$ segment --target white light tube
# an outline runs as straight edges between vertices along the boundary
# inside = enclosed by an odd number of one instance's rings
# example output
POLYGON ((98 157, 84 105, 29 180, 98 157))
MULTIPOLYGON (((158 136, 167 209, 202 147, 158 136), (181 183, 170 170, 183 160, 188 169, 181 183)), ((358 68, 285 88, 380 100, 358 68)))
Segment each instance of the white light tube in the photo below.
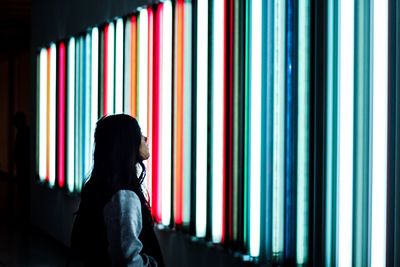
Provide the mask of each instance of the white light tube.
POLYGON ((116 22, 116 49, 115 68, 115 113, 118 114, 123 113, 123 57, 124 51, 123 20, 122 18, 118 18, 116 22))
POLYGON ((128 18, 125 23, 125 27, 124 46, 124 113, 126 114, 130 114, 131 112, 131 64, 133 64, 133 62, 131 62, 131 18, 128 18))
POLYGON ((254 257, 258 257, 260 253, 260 221, 261 215, 260 202, 261 194, 260 190, 261 180, 261 109, 262 102, 261 73, 262 68, 260 55, 262 47, 261 48, 262 39, 262 0, 253 0, 251 7, 251 69, 250 116, 251 116, 250 121, 250 166, 249 170, 250 174, 250 206, 249 210, 250 216, 250 255, 254 257))
POLYGON ((141 9, 139 16, 139 43, 138 52, 139 58, 138 75, 139 79, 138 98, 138 119, 143 135, 148 136, 147 127, 147 112, 148 90, 148 82, 147 77, 148 73, 148 16, 147 9, 141 9))
POLYGON ((53 42, 50 46, 50 95, 47 97, 50 97, 50 110, 48 111, 50 114, 50 123, 49 127, 50 129, 49 134, 50 134, 49 165, 49 184, 51 188, 55 185, 56 175, 56 113, 56 94, 57 96, 56 88, 56 84, 57 78, 56 80, 57 62, 57 53, 56 46, 53 42))
POLYGON ((273 126, 273 188, 272 192, 273 196, 273 205, 272 209, 273 214, 272 223, 273 227, 272 236, 272 252, 274 257, 279 257, 279 259, 283 256, 284 242, 284 152, 285 130, 285 51, 285 5, 285 0, 275 0, 274 18, 275 22, 274 27, 275 46, 274 61, 274 103, 273 126))
POLYGON ((39 173, 40 181, 44 182, 46 175, 46 161, 47 153, 46 146, 47 134, 46 125, 47 103, 47 50, 43 47, 40 52, 40 89, 39 114, 39 147, 38 145, 39 153, 39 173))
POLYGON ((172 126, 171 122, 172 114, 172 66, 172 5, 170 1, 166 1, 163 5, 163 20, 162 25, 163 29, 162 44, 162 53, 161 88, 160 92, 161 114, 160 113, 161 121, 161 167, 160 176, 161 174, 162 205, 161 209, 162 213, 161 218, 162 224, 169 225, 171 218, 171 185, 172 175, 171 164, 172 142, 172 126))
POLYGON ((207 119, 208 105, 208 55, 208 1, 198 1, 197 4, 197 57, 197 99, 196 144, 196 236, 202 238, 206 236, 207 208, 207 150, 208 134, 207 127, 208 123, 207 119))
POLYGON ((386 220, 387 216, 386 212, 387 204, 387 152, 388 142, 387 138, 388 124, 388 18, 389 14, 388 7, 388 0, 373 0, 373 65, 372 120, 372 204, 371 247, 371 267, 386 266, 386 220))
POLYGON ((85 85, 83 94, 85 95, 85 109, 82 114, 85 118, 85 122, 83 132, 84 130, 84 143, 83 141, 84 149, 84 153, 83 157, 85 162, 84 163, 83 175, 82 180, 83 178, 83 184, 85 183, 86 179, 90 173, 91 167, 91 141, 90 143, 91 137, 91 104, 93 101, 91 91, 91 84, 92 80, 91 69, 92 71, 91 64, 92 60, 91 59, 92 55, 91 44, 91 33, 89 30, 86 34, 85 43, 86 47, 85 48, 86 53, 85 58, 85 85))
POLYGON ((98 77, 99 59, 99 32, 97 27, 92 29, 92 41, 91 45, 92 49, 91 58, 91 89, 92 93, 91 100, 91 119, 90 123, 91 127, 90 132, 90 160, 91 164, 93 163, 94 143, 94 134, 96 126, 97 121, 99 117, 98 108, 98 81, 99 75, 98 77))
POLYGON ((223 126, 224 102, 223 97, 224 83, 223 79, 224 75, 224 1, 214 1, 213 43, 213 91, 212 101, 213 107, 213 125, 212 129, 213 133, 212 156, 212 179, 213 183, 212 188, 212 241, 216 243, 221 242, 222 236, 222 210, 223 174, 223 126))
POLYGON ((75 38, 71 38, 68 43, 68 80, 67 103, 67 127, 68 131, 67 136, 67 174, 66 176, 67 180, 67 184, 69 192, 72 192, 74 189, 74 174, 75 140, 75 85, 75 38))
POLYGON ((114 63, 114 54, 115 36, 114 23, 111 22, 109 25, 108 32, 108 49, 107 54, 108 58, 107 75, 108 75, 107 80, 107 106, 108 114, 114 114, 115 112, 114 99, 115 95, 114 88, 114 70, 115 72, 114 63))
POLYGON ((339 60, 339 82, 340 86, 339 93, 339 192, 339 219, 338 262, 339 266, 352 266, 352 214, 353 192, 353 119, 354 109, 353 105, 354 89, 354 0, 340 1, 340 18, 339 49, 340 53, 339 60))

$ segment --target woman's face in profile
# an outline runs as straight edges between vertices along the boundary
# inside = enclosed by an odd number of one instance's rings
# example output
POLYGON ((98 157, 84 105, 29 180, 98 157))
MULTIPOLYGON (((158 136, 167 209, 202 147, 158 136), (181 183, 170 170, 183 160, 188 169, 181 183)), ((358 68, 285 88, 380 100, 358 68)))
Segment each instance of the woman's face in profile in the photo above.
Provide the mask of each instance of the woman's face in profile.
POLYGON ((140 157, 144 160, 147 160, 150 156, 149 147, 147 141, 147 137, 146 137, 142 135, 141 139, 141 143, 139 149, 139 153, 140 157))

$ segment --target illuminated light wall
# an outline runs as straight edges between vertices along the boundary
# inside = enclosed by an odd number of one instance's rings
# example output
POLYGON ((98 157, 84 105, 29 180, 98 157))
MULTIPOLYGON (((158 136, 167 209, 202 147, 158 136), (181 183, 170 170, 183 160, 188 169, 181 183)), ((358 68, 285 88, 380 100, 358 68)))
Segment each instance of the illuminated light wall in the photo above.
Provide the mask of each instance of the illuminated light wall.
POLYGON ((398 60, 391 33, 399 12, 391 10, 392 2, 338 1, 324 0, 326 9, 325 26, 319 28, 311 17, 317 11, 310 1, 279 0, 271 1, 252 0, 200 1, 193 2, 179 0, 161 2, 93 28, 82 34, 39 49, 37 55, 37 173, 42 183, 74 193, 79 193, 92 167, 94 133, 97 120, 105 114, 126 113, 136 117, 150 145, 151 158, 146 164, 147 173, 145 188, 151 196, 152 213, 156 223, 183 231, 201 240, 226 247, 262 264, 329 266, 371 266, 395 265, 398 240, 396 183, 398 144, 396 100, 398 60), (317 51, 324 51, 320 67, 316 66, 317 51), (324 41, 317 49, 314 38, 318 33, 324 41), (323 147, 317 147, 316 137, 322 139, 323 147), (323 211, 315 211, 316 203, 323 207, 323 211), (322 174, 315 172, 316 167, 324 170, 322 174), (324 222, 323 226, 315 226, 316 221, 324 222))

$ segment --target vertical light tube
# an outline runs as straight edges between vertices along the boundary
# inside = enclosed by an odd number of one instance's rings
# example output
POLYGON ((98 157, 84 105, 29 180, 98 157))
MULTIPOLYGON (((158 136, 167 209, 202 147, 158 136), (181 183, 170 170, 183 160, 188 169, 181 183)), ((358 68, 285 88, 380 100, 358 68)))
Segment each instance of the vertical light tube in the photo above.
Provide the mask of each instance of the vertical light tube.
POLYGON ((82 85, 82 81, 84 76, 82 66, 83 66, 83 62, 82 58, 83 54, 83 37, 79 37, 76 41, 75 69, 75 114, 74 112, 75 120, 75 153, 74 158, 75 162, 74 177, 75 180, 74 185, 75 186, 74 191, 79 193, 81 189, 82 167, 82 142, 83 138, 82 133, 82 110, 83 106, 82 99, 82 94, 83 90, 82 85))
POLYGON ((130 114, 131 112, 131 80, 132 82, 131 73, 131 67, 133 63, 131 60, 132 54, 131 56, 132 51, 131 46, 132 46, 131 41, 132 43, 132 36, 131 18, 128 18, 125 22, 125 26, 124 30, 125 34, 124 39, 124 86, 123 91, 124 89, 124 108, 123 110, 125 114, 130 114))
MULTIPOLYGON (((147 122, 147 136, 150 141, 149 144, 149 150, 153 152, 153 130, 152 132, 153 124, 153 78, 154 68, 153 64, 154 44, 153 38, 154 32, 154 13, 152 8, 148 6, 147 10, 148 20, 148 36, 147 34, 148 42, 148 53, 147 60, 148 64, 147 69, 147 122)), ((153 188, 152 190, 153 180, 152 171, 153 157, 150 157, 145 164, 146 164, 147 174, 146 184, 149 196, 151 206, 152 206, 153 196, 153 188)))
POLYGON ((207 152, 208 134, 207 127, 208 123, 207 119, 208 101, 208 1, 197 1, 197 82, 197 105, 196 134, 197 138, 196 143, 196 221, 196 236, 203 238, 206 234, 207 210, 207 152))
POLYGON ((46 164, 47 152, 46 147, 47 133, 46 129, 47 99, 47 50, 43 47, 40 52, 40 81, 39 104, 39 147, 38 145, 39 153, 39 177, 41 182, 45 182, 46 172, 46 164))
POLYGON ((176 3, 176 16, 175 23, 176 21, 175 48, 176 61, 175 66, 175 107, 174 105, 175 113, 175 152, 175 162, 174 185, 175 191, 174 204, 175 202, 174 211, 174 217, 175 223, 180 227, 182 223, 182 219, 183 175, 183 165, 182 167, 183 159, 183 106, 183 82, 184 68, 183 70, 184 58, 183 52, 184 46, 184 0, 178 0, 176 3))
POLYGON ((50 46, 50 92, 49 96, 50 104, 50 110, 48 111, 50 116, 49 126, 50 128, 49 132, 50 134, 49 139, 50 137, 49 156, 49 184, 51 188, 55 185, 56 177, 56 99, 57 91, 56 93, 57 83, 57 51, 56 46, 53 42, 50 46))
POLYGON ((148 16, 147 9, 141 9, 139 17, 139 43, 138 54, 139 58, 138 71, 139 80, 138 93, 138 119, 143 135, 148 136, 147 128, 147 112, 148 90, 148 81, 147 79, 148 61, 148 16))
POLYGON ((183 184, 183 224, 188 226, 190 222, 191 188, 191 118, 192 114, 191 110, 192 86, 192 48, 191 50, 192 42, 192 3, 188 2, 185 2, 184 7, 184 78, 184 96, 183 119, 183 184))
POLYGON ((65 97, 66 89, 65 91, 66 79, 66 56, 65 45, 62 41, 59 46, 59 65, 58 72, 59 70, 58 79, 58 142, 58 186, 63 189, 65 182, 65 122, 65 103, 66 105, 65 97))
POLYGON ((138 76, 138 68, 137 70, 138 63, 137 54, 139 41, 138 40, 138 26, 137 18, 136 16, 132 16, 131 21, 131 64, 130 62, 131 68, 131 94, 130 92, 131 98, 131 110, 130 114, 134 117, 138 116, 137 115, 137 98, 138 76))
POLYGON ((84 164, 83 175, 82 179, 85 184, 86 179, 90 173, 91 167, 92 166, 91 161, 91 130, 92 126, 91 121, 91 110, 92 112, 91 104, 94 102, 92 92, 92 77, 91 73, 92 67, 91 68, 92 58, 92 35, 90 30, 86 34, 85 43, 86 47, 85 48, 85 66, 84 64, 85 70, 85 89, 83 93, 84 95, 85 108, 83 114, 84 118, 84 122, 83 126, 84 134, 83 146, 84 146, 83 152, 84 164))
POLYGON ((163 4, 158 4, 154 16, 154 44, 153 55, 154 59, 153 61, 154 65, 153 70, 153 82, 152 97, 151 101, 152 103, 151 107, 152 111, 152 125, 151 129, 152 135, 152 149, 151 153, 152 155, 152 194, 152 211, 154 219, 157 223, 161 221, 161 191, 160 184, 161 186, 160 169, 160 158, 161 154, 160 141, 161 134, 160 129, 161 128, 160 121, 161 111, 160 98, 162 79, 162 33, 163 35, 162 20, 163 4))
POLYGON ((115 55, 116 53, 115 60, 115 113, 118 114, 123 113, 123 77, 124 79, 123 67, 124 59, 123 61, 124 51, 124 39, 123 32, 124 34, 123 23, 123 19, 119 18, 116 22, 116 32, 115 55))
POLYGON ((67 180, 67 184, 69 192, 72 192, 74 189, 74 172, 75 166, 74 162, 75 152, 75 99, 75 38, 71 38, 68 43, 68 81, 67 104, 67 152, 67 174, 66 176, 67 180))
POLYGON ((388 142, 387 138, 388 124, 388 18, 389 11, 388 8, 388 0, 380 1, 373 0, 373 66, 372 119, 372 211, 371 234, 371 266, 386 266, 386 218, 387 214, 386 210, 387 206, 387 150, 388 142))
POLYGON ((45 117, 46 119, 46 170, 45 181, 49 183, 50 165, 50 98, 51 80, 50 82, 51 77, 50 73, 51 69, 51 57, 50 48, 46 49, 47 56, 46 77, 46 112, 47 112, 45 117))
POLYGON ((161 169, 160 173, 161 177, 161 187, 162 191, 161 195, 162 199, 161 205, 162 213, 162 223, 165 225, 169 225, 171 218, 171 183, 172 175, 171 164, 172 142, 172 127, 171 123, 172 113, 172 64, 172 6, 171 1, 167 1, 163 4, 162 21, 162 34, 161 71, 161 86, 160 90, 161 108, 161 134, 160 132, 161 140, 161 161, 160 163, 161 169))
POLYGON ((339 81, 338 76, 338 20, 338 2, 334 0, 328 0, 327 8, 328 10, 327 15, 328 19, 327 26, 327 85, 327 94, 326 98, 327 108, 326 121, 327 119, 326 144, 326 203, 325 207, 326 211, 325 242, 325 266, 337 266, 337 204, 338 166, 338 155, 337 151, 338 147, 338 88, 339 81))
POLYGON ((283 255, 284 225, 284 141, 285 125, 284 120, 285 86, 285 4, 285 0, 275 0, 274 13, 275 20, 274 23, 274 45, 275 49, 274 58, 274 93, 273 140, 273 210, 272 252, 274 257, 278 262, 283 255))
POLYGON ((298 128, 297 139, 297 201, 296 250, 296 264, 306 264, 308 261, 308 227, 309 179, 309 150, 309 137, 308 133, 309 129, 309 51, 309 21, 310 17, 309 6, 309 0, 299 2, 298 27, 298 34, 299 38, 298 45, 298 96, 297 119, 298 128))
POLYGON ((371 44, 370 40, 371 34, 371 23, 370 16, 371 5, 369 1, 355 0, 355 38, 354 43, 355 47, 354 62, 354 162, 353 217, 353 253, 352 266, 359 267, 369 266, 369 258, 371 245, 369 236, 370 224, 370 188, 371 184, 370 165, 370 122, 371 100, 370 96, 371 80, 370 70, 371 62, 371 44))
POLYGON ((223 146, 224 138, 223 134, 224 110, 224 31, 224 1, 214 1, 213 4, 213 57, 213 61, 212 102, 213 107, 212 122, 212 133, 213 137, 212 146, 212 200, 212 241, 218 243, 222 241, 223 223, 223 180, 224 174, 223 167, 224 161, 223 154, 223 146))
POLYGON ((340 53, 339 58, 339 143, 339 221, 338 249, 339 247, 338 262, 339 266, 352 266, 352 216, 353 194, 353 114, 354 110, 353 105, 354 75, 354 0, 340 1, 340 26, 339 49, 340 53))
POLYGON ((114 74, 115 68, 114 63, 115 57, 114 59, 115 41, 115 31, 114 24, 112 21, 108 26, 108 33, 107 56, 107 64, 105 67, 107 70, 107 113, 110 114, 114 114, 115 112, 115 99, 114 74))
POLYGON ((239 122, 240 124, 239 115, 240 106, 239 103, 239 71, 242 71, 240 67, 239 52, 240 48, 239 27, 240 19, 239 15, 240 13, 239 0, 235 0, 233 3, 234 12, 233 13, 233 46, 232 44, 233 49, 232 53, 233 57, 232 64, 233 62, 233 79, 232 83, 233 95, 233 140, 232 175, 233 182, 232 185, 233 194, 232 205, 233 208, 232 213, 233 220, 232 229, 232 238, 234 242, 238 242, 239 238, 239 233, 240 229, 239 224, 239 213, 241 209, 239 205, 240 192, 239 185, 239 179, 243 178, 240 177, 239 154, 240 147, 239 142, 240 138, 239 131, 239 122))
POLYGON ((91 101, 91 120, 90 125, 91 123, 90 134, 90 151, 89 149, 90 157, 90 162, 93 162, 94 144, 94 134, 96 126, 97 121, 99 117, 98 109, 99 85, 98 87, 99 72, 98 74, 99 68, 99 31, 97 27, 92 28, 92 37, 91 50, 92 48, 91 57, 91 94, 92 92, 91 101))
POLYGON ((262 48, 261 44, 262 32, 262 0, 253 0, 251 4, 251 76, 250 80, 251 84, 250 101, 250 166, 249 170, 250 184, 250 206, 249 210, 250 214, 250 255, 254 257, 258 257, 260 253, 260 216, 261 209, 260 207, 261 201, 260 189, 261 183, 261 113, 262 98, 261 77, 261 60, 260 53, 262 48))
POLYGON ((103 77, 102 86, 102 104, 103 106, 102 111, 103 115, 105 115, 109 113, 108 100, 108 52, 109 41, 108 43, 109 35, 109 24, 105 24, 104 31, 102 37, 105 37, 103 38, 102 47, 102 66, 101 64, 103 77))

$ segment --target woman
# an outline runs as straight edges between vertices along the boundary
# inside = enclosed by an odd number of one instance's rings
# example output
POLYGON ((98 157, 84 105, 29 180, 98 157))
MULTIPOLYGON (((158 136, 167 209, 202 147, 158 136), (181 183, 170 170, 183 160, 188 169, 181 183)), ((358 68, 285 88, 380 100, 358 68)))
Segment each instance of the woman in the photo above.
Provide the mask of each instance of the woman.
POLYGON ((164 266, 161 251, 153 229, 153 224, 148 202, 143 193, 141 185, 145 177, 145 167, 143 163, 150 155, 146 137, 142 135, 141 130, 136 120, 130 116, 121 114, 104 117, 98 121, 95 133, 94 166, 90 178, 85 185, 81 194, 81 203, 74 222, 71 239, 72 247, 86 266, 164 266), (138 164, 141 170, 138 176, 138 164))

